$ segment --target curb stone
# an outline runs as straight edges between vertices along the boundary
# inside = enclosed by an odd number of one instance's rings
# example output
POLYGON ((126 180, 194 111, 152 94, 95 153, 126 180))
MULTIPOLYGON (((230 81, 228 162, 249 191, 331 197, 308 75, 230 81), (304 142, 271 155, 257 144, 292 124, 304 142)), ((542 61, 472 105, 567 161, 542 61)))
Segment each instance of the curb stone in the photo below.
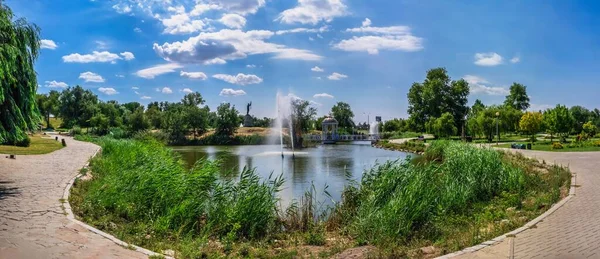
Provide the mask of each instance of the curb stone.
MULTIPOLYGON (((128 248, 135 248, 131 250, 133 250, 144 254, 150 256, 162 256, 169 259, 174 259, 174 258, 163 254, 157 253, 153 251, 128 243, 119 239, 112 235, 102 231, 96 228, 76 219, 72 211, 69 200, 70 192, 75 180, 83 176, 83 175, 79 173, 70 180, 64 190, 62 198, 64 202, 62 204, 69 220, 87 229, 88 230, 105 238, 108 239, 118 245, 128 248)), ((87 168, 89 166, 90 160, 98 154, 102 150, 99 148, 90 158, 83 168, 87 168)))
POLYGON ((569 191, 569 195, 564 198, 558 202, 552 205, 552 207, 542 214, 534 219, 530 221, 521 227, 502 235, 474 246, 469 247, 462 250, 441 256, 434 258, 437 259, 444 259, 451 258, 465 254, 475 252, 482 249, 487 247, 492 246, 503 241, 509 237, 513 237, 522 232, 534 226, 541 221, 553 213, 561 207, 571 199, 575 195, 576 179, 576 173, 571 172, 571 182, 569 191))

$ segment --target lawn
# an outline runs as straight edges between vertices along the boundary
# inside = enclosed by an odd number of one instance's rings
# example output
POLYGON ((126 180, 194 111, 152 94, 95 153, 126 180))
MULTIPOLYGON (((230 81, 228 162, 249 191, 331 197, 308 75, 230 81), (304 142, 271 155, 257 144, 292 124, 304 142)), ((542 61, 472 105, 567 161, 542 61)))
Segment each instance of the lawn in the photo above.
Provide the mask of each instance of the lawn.
POLYGON ((49 136, 39 135, 30 136, 31 140, 31 145, 28 147, 21 147, 6 145, 0 145, 0 154, 28 155, 46 154, 60 149, 63 147, 60 141, 57 141, 49 136))
MULTIPOLYGON (((559 152, 575 152, 596 151, 600 151, 600 147, 598 146, 593 146, 573 147, 569 148, 567 144, 563 144, 564 149, 552 149, 552 146, 550 142, 537 142, 532 145, 532 150, 542 151, 559 152)), ((497 146, 493 144, 493 147, 506 148, 510 148, 510 147, 512 143, 504 143, 506 144, 501 144, 497 146)), ((529 142, 516 142, 514 143, 521 144, 526 144, 529 142)))

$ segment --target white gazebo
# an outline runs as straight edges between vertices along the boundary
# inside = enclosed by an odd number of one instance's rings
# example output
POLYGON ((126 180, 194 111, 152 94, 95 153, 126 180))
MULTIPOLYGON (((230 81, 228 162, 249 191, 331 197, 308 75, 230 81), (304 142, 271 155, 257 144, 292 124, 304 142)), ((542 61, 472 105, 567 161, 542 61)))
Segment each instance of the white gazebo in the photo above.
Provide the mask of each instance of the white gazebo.
POLYGON ((339 137, 337 132, 338 128, 338 121, 330 115, 326 116, 322 123, 322 135, 321 139, 323 144, 335 144, 339 137))

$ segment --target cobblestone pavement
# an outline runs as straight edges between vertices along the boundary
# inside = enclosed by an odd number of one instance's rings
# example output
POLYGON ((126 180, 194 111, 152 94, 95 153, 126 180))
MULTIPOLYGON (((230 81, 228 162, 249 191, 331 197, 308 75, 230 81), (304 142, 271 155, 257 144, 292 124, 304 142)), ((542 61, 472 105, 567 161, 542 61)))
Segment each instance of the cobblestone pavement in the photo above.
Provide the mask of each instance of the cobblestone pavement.
POLYGON ((71 138, 65 137, 67 147, 49 154, 41 155, 18 156, 15 160, 5 158, 7 155, 0 155, 0 258, 148 258, 144 254, 126 249, 99 235, 95 234, 67 219, 60 200, 67 184, 72 179, 99 147, 90 143, 76 141, 71 138))
MULTIPOLYGON (((522 153, 527 156, 542 159, 549 163, 553 162, 567 166, 576 174, 576 186, 575 195, 556 211, 537 224, 535 228, 531 228, 520 233, 514 237, 514 258, 600 258, 600 152, 548 152, 523 150, 522 153)), ((506 238, 503 242, 483 249, 476 252, 462 255, 458 258, 510 258, 510 242, 506 238)))

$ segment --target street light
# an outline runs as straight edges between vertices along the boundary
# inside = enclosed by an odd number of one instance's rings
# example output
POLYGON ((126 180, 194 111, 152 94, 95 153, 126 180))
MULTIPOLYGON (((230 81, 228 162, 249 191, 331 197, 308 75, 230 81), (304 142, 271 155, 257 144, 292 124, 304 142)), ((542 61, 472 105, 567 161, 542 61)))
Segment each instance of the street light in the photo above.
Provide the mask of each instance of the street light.
POLYGON ((496 119, 497 125, 497 145, 499 145, 500 136, 499 133, 499 117, 500 113, 498 112, 496 112, 497 121, 496 119))
POLYGON ((367 123, 370 128, 370 123, 369 119, 370 113, 363 112, 364 115, 367 115, 368 120, 367 123))

